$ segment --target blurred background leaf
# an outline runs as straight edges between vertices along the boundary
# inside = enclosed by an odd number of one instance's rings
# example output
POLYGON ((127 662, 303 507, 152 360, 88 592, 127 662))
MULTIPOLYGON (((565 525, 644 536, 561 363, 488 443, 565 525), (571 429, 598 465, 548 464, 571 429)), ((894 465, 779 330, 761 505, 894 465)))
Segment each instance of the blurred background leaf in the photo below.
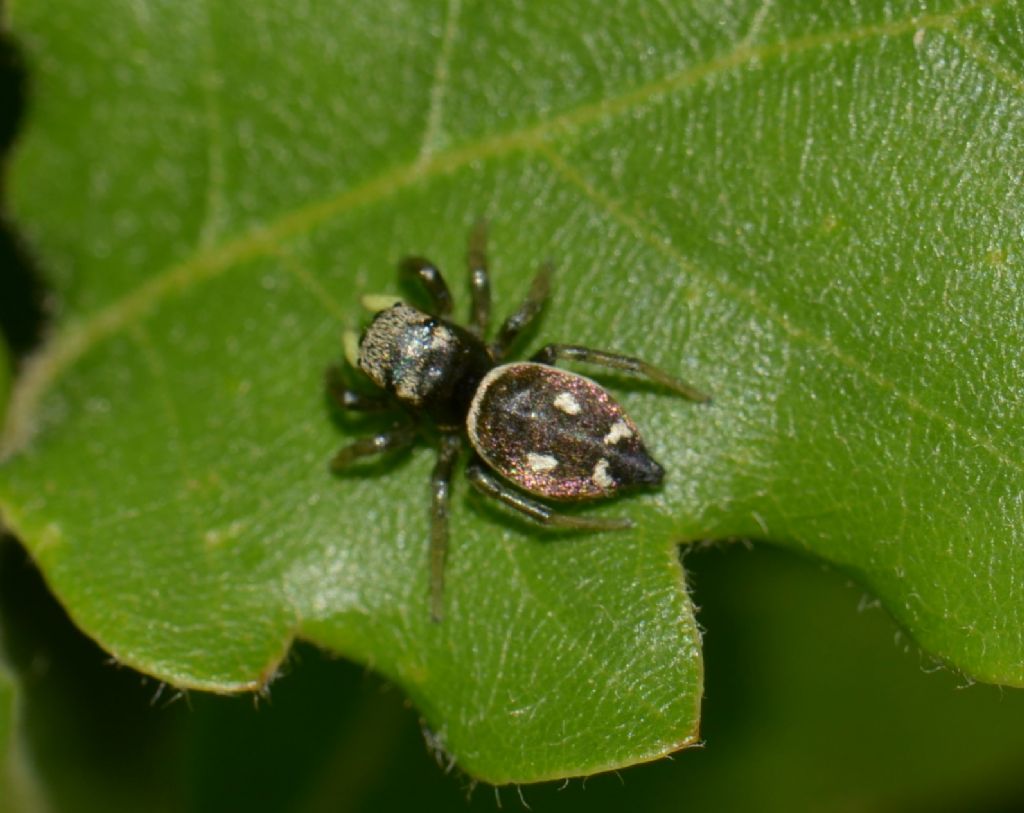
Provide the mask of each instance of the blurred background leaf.
POLYGON ((6 412, 7 402, 9 393, 11 373, 10 362, 6 346, 0 337, 0 420, 2 420, 6 412))

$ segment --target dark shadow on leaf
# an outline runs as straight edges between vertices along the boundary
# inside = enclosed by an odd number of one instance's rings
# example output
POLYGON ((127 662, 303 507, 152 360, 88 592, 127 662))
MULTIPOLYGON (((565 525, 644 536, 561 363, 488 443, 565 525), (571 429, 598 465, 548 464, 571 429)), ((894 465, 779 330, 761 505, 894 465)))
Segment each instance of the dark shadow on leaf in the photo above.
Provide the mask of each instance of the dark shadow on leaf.
POLYGON ((366 458, 337 471, 331 470, 332 476, 340 480, 367 478, 375 478, 395 471, 405 465, 411 457, 414 446, 366 458))
MULTIPOLYGON (((564 529, 544 526, 531 520, 499 502, 470 489, 464 501, 477 516, 486 518, 510 530, 527 534, 542 542, 560 542, 568 540, 582 540, 617 533, 615 530, 564 529)), ((633 495, 625 494, 595 503, 586 502, 572 503, 562 503, 546 502, 544 504, 552 507, 560 513, 571 515, 584 515, 596 505, 606 506, 619 504, 624 497, 628 498, 633 495)), ((629 528, 617 532, 630 532, 629 528)))

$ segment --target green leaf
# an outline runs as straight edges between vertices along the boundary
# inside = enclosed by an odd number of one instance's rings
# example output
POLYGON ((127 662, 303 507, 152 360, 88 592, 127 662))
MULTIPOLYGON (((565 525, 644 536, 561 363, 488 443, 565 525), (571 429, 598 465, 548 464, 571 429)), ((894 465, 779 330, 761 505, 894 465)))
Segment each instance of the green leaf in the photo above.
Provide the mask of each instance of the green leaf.
MULTIPOLYGON (((962 678, 943 670, 923 669, 919 652, 903 644, 887 615, 876 607, 857 610, 861 594, 845 577, 805 558, 765 547, 721 546, 687 556, 686 563, 709 635, 706 642, 707 694, 700 727, 705 746, 686 755, 580 781, 546 783, 519 789, 532 811, 677 811, 681 809, 784 811, 835 809, 886 810, 1017 810, 1024 795, 1024 692, 985 685, 964 686, 962 678)), ((285 810, 298 813, 344 809, 353 811, 442 810, 496 811, 495 794, 506 808, 519 806, 516 788, 467 790, 465 777, 441 772, 426 750, 415 717, 399 691, 366 673, 365 668, 298 645, 289 674, 272 687, 272 703, 193 692, 186 703, 166 689, 154 699, 154 685, 128 670, 112 668, 100 652, 75 635, 19 555, 0 561, 1 622, 18 632, 20 656, 10 662, 26 684, 24 717, 34 759, 56 813, 121 810, 285 810)), ((10 804, 10 813, 35 809, 10 804)))
POLYGON ((423 712, 436 743, 469 772, 498 783, 590 772, 652 757, 694 739, 700 686, 698 640, 673 541, 747 535, 806 550, 859 575, 924 646, 981 679, 1024 685, 1022 622, 1021 308, 1022 16, 1017 3, 870 4, 816 12, 794 3, 738 2, 710 13, 694 6, 503 5, 475 3, 147 3, 67 1, 56 8, 22 0, 12 14, 34 75, 32 114, 10 179, 15 213, 60 298, 58 332, 19 383, 5 434, 13 456, 0 475, 0 508, 78 624, 123 662, 181 685, 227 690, 264 685, 296 634, 371 665, 404 687, 423 712), (324 461, 359 425, 332 426, 321 388, 322 367, 340 354, 339 331, 359 320, 358 295, 394 288, 394 260, 413 251, 439 260, 464 303, 463 244, 470 223, 489 217, 496 301, 502 314, 524 295, 533 268, 549 256, 557 261, 556 289, 537 339, 578 342, 636 353, 712 391, 713 407, 693 407, 648 387, 616 389, 670 475, 662 491, 587 510, 636 520, 633 534, 552 538, 455 490, 445 623, 432 626, 426 612, 427 450, 344 481, 327 476, 324 461))

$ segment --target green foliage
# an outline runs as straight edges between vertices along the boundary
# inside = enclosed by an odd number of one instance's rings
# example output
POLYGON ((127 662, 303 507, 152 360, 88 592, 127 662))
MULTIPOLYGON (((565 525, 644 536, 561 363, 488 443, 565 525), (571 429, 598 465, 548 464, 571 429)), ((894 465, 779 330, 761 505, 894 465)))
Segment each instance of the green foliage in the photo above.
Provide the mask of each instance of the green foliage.
MULTIPOLYGON (((701 726, 705 746, 677 757, 579 781, 528 786, 520 791, 533 812, 611 811, 749 810, 785 812, 835 810, 1017 810, 1024 791, 1024 693, 983 685, 967 686, 947 671, 925 670, 914 648, 894 645, 894 626, 882 611, 857 607, 862 595, 841 575, 779 550, 732 547, 694 552, 685 558, 709 633, 705 646, 709 684, 701 726)), ((521 808, 514 788, 470 788, 467 777, 441 771, 425 749, 415 715, 401 694, 358 666, 298 645, 285 677, 273 685, 269 702, 193 692, 187 700, 106 662, 103 653, 74 633, 19 555, 0 557, 0 624, 20 629, 11 662, 24 684, 31 757, 47 787, 51 813, 155 810, 200 813, 239 809, 296 813, 374 812, 418 809, 494 813, 498 796, 505 810, 521 808)), ((10 813, 25 813, 39 808, 11 806, 10 813)))
POLYGON ((19 382, 7 424, 0 509, 76 622, 122 662, 179 685, 228 691, 265 685, 297 635, 370 665, 404 687, 424 714, 438 744, 469 772, 498 783, 586 773, 655 757, 695 738, 702 675, 697 633, 674 546, 680 539, 754 537, 809 551, 861 577, 923 646, 982 680, 1024 684, 1022 513, 1021 316, 1022 15, 1016 3, 866 3, 823 11, 815 4, 740 2, 713 7, 610 5, 449 3, 148 3, 20 0, 11 14, 35 80, 32 110, 11 178, 14 211, 60 299, 56 336, 19 382), (622 399, 670 475, 663 491, 588 510, 634 517, 635 533, 554 538, 502 515, 456 487, 445 624, 431 625, 426 608, 427 451, 342 481, 327 475, 324 461, 360 424, 333 425, 320 383, 343 326, 357 323, 359 293, 393 288, 393 261, 411 251, 437 258, 464 295, 460 271, 467 227, 483 214, 492 222, 496 300, 507 308, 524 294, 532 269, 549 255, 558 262, 554 297, 540 331, 545 338, 621 349, 647 358, 714 393, 713 407, 692 407, 648 387, 623 386, 622 399))

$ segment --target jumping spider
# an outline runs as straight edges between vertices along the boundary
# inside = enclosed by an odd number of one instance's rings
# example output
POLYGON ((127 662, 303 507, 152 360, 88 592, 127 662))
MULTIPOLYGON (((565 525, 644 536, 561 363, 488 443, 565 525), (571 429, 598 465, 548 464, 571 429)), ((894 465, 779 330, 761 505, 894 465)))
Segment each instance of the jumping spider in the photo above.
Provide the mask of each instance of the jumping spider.
POLYGON ((421 311, 393 298, 382 303, 356 345, 353 335, 349 343, 349 362, 364 372, 383 393, 370 397, 347 387, 337 366, 328 370, 328 390, 345 410, 374 411, 400 407, 405 416, 387 431, 363 438, 341 449, 330 462, 333 471, 341 471, 359 458, 411 446, 426 426, 433 426, 439 438, 438 457, 431 476, 430 607, 434 621, 442 618, 444 566, 447 549, 450 479, 465 438, 474 452, 465 472, 471 484, 483 494, 496 499, 542 525, 596 531, 631 527, 626 518, 591 518, 560 513, 529 495, 566 502, 608 498, 630 487, 659 485, 665 470, 647 453, 634 422, 601 386, 586 377, 554 367, 558 360, 580 361, 641 375, 692 401, 705 402, 709 397, 652 365, 635 358, 576 345, 548 344, 525 362, 503 362, 511 343, 536 318, 548 296, 551 264, 542 264, 523 303, 501 326, 494 341, 486 342, 491 304, 483 223, 471 230, 467 256, 472 298, 469 324, 464 327, 449 321, 453 300, 438 267, 423 257, 407 257, 398 265, 402 282, 420 282, 430 300, 429 311, 421 311))

